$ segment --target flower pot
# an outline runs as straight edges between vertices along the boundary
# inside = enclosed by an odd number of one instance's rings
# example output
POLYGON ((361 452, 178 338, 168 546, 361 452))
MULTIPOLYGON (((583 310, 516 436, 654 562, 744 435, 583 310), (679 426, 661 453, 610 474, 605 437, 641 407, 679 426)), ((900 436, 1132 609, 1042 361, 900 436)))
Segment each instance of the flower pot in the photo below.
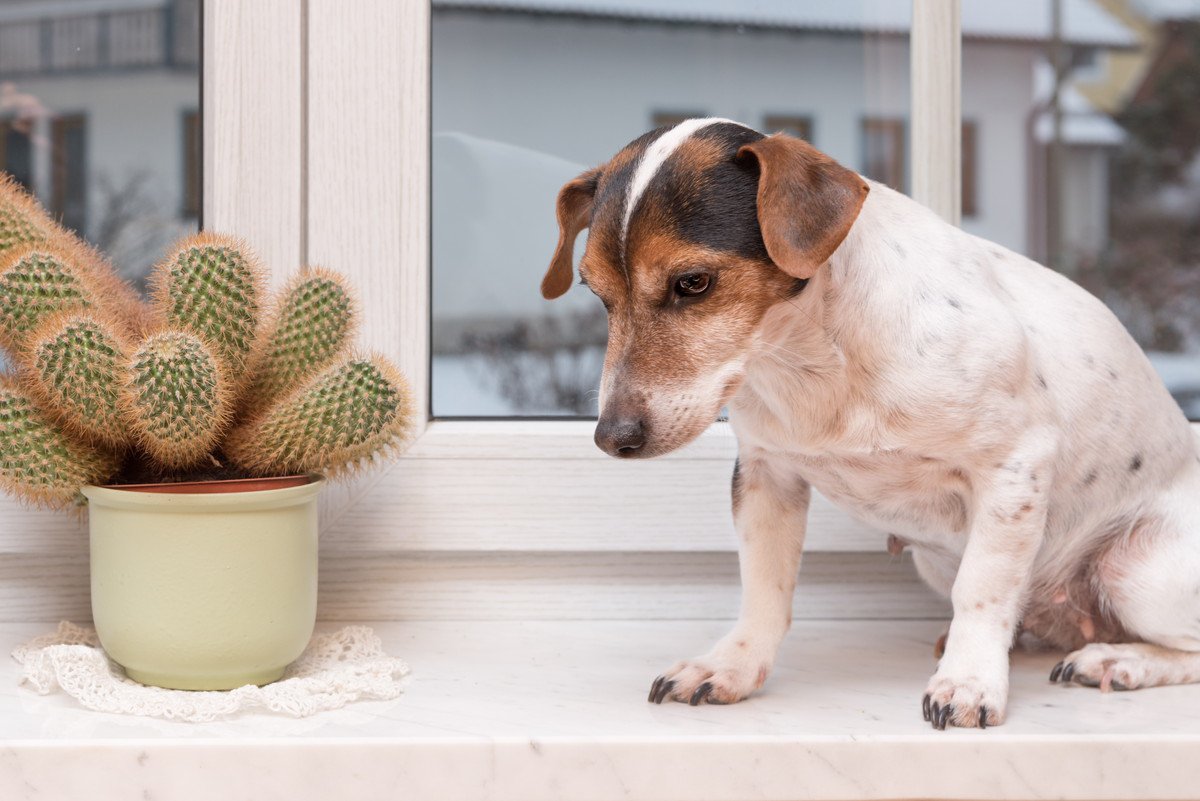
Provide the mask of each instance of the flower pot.
POLYGON ((98 637, 106 652, 137 682, 175 689, 221 690, 276 681, 306 647, 314 629, 317 594, 318 534, 317 497, 324 481, 318 476, 263 480, 84 488, 89 507, 92 609, 98 637))

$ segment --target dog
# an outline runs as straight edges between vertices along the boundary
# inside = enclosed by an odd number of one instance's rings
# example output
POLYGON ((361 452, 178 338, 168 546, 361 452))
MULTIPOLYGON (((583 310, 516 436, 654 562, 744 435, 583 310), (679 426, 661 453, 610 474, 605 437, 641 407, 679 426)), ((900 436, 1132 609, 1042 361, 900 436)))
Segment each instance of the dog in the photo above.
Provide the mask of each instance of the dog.
POLYGON ((921 700, 923 717, 935 728, 998 726, 1008 715, 1009 651, 1021 630, 1070 653, 1049 676, 1052 681, 1123 690, 1200 680, 1200 440, 1134 340, 1101 302, 1057 272, 945 222, 920 204, 837 163, 802 140, 781 134, 766 136, 729 119, 705 118, 656 129, 563 186, 557 198, 558 243, 541 288, 547 300, 563 295, 573 283, 573 245, 582 229, 590 229, 578 273, 608 309, 608 339, 594 442, 611 456, 627 459, 658 457, 695 439, 726 406, 738 446, 731 493, 744 595, 733 630, 703 656, 678 662, 652 683, 650 702, 733 703, 764 684, 788 627, 813 486, 852 516, 910 545, 920 577, 953 604, 948 640, 921 700))

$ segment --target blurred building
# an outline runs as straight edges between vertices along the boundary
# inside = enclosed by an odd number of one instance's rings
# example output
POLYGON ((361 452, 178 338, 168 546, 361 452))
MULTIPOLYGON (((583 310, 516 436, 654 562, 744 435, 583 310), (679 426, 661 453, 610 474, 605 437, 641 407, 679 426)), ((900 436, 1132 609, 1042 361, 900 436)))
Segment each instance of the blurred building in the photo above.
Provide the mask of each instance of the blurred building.
POLYGON ((199 0, 0 0, 0 167, 30 188, 64 223, 106 249, 126 272, 139 276, 165 243, 181 232, 195 229, 200 209, 199 36, 199 0))

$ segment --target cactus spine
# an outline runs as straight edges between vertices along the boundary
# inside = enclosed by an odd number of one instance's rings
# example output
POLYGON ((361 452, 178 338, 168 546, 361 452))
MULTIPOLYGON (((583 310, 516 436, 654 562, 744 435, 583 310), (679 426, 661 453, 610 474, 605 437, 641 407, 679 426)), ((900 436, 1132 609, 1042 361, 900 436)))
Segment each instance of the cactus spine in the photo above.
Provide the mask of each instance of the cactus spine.
POLYGON ((170 256, 156 267, 151 280, 157 311, 169 327, 192 330, 213 346, 217 354, 240 381, 257 333, 263 281, 263 272, 256 259, 242 243, 234 238, 202 232, 179 243, 170 256))
POLYGON ((129 348, 117 325, 90 312, 66 312, 52 317, 29 338, 22 369, 26 389, 42 408, 56 411, 59 420, 67 430, 83 439, 118 450, 125 445, 127 434, 118 399, 129 348))
POLYGON ((334 475, 354 470, 363 459, 376 453, 392 451, 406 440, 410 432, 412 409, 411 393, 401 375, 382 358, 348 358, 319 375, 289 396, 282 399, 256 420, 232 432, 227 441, 226 454, 238 465, 255 474, 314 472, 319 471, 334 475))
POLYGON ((109 454, 82 444, 63 433, 34 404, 30 398, 9 380, 0 378, 0 488, 29 502, 52 507, 64 507, 79 501, 79 489, 84 485, 101 482, 113 474, 118 466, 117 460, 109 454))
POLYGON ((194 333, 168 330, 149 337, 130 358, 122 399, 126 417, 140 446, 159 463, 167 468, 178 469, 194 465, 210 452, 228 422, 229 404, 226 370, 206 343, 194 333))

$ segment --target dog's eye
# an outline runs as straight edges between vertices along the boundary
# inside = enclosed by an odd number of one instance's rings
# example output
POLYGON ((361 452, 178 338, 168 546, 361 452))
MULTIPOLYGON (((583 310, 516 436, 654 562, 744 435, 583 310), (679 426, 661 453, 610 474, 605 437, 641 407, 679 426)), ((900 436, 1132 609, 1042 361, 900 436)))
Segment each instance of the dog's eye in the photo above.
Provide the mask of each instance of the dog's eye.
POLYGON ((684 275, 675 281, 674 289, 677 295, 685 297, 693 297, 701 295, 707 292, 711 284, 711 274, 703 272, 684 275))

